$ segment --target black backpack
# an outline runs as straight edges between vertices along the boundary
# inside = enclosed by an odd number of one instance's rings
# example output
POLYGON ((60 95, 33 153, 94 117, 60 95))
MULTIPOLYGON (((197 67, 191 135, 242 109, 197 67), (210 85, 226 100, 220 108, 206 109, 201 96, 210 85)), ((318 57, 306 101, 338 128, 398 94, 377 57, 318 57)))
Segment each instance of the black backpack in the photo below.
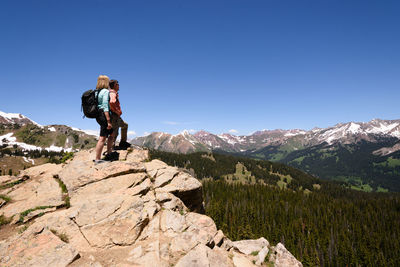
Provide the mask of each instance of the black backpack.
POLYGON ((86 117, 89 118, 97 118, 99 113, 98 106, 98 101, 97 97, 100 90, 95 89, 97 90, 89 90, 83 93, 82 96, 82 100, 81 109, 86 117))

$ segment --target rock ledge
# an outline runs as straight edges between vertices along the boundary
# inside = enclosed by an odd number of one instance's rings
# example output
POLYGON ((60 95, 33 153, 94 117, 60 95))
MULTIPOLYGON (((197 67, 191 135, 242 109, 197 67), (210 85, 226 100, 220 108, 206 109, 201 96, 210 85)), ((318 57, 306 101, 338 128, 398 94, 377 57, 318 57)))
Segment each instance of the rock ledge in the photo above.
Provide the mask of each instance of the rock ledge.
POLYGON ((63 165, 47 164, 27 169, 18 177, 0 176, 0 193, 3 197, 0 207, 0 217, 10 219, 10 226, 0 228, 0 266, 147 266, 166 266, 266 266, 272 262, 275 266, 303 266, 280 242, 273 248, 265 238, 254 240, 231 241, 218 229, 211 218, 203 214, 201 183, 189 174, 158 160, 148 161, 148 150, 134 149, 120 155, 120 160, 96 165, 91 160, 95 151, 82 151, 76 154, 73 160, 63 165), (10 187, 10 181, 22 181, 10 187), (15 229, 7 234, 8 229, 15 229))

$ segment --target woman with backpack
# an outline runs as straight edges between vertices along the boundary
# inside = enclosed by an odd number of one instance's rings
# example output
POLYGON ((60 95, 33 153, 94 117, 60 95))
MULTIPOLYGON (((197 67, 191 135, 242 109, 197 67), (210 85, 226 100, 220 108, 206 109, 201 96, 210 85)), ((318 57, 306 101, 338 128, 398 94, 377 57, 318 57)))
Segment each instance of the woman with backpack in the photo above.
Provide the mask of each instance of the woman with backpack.
POLYGON ((100 126, 100 136, 96 146, 95 152, 96 152, 95 164, 102 163, 106 161, 101 159, 101 155, 103 147, 107 139, 107 154, 110 154, 112 152, 113 142, 113 137, 112 133, 113 131, 111 121, 109 99, 110 101, 109 90, 109 77, 104 75, 100 75, 97 80, 96 88, 98 91, 97 97, 98 103, 98 107, 99 113, 96 120, 100 126))

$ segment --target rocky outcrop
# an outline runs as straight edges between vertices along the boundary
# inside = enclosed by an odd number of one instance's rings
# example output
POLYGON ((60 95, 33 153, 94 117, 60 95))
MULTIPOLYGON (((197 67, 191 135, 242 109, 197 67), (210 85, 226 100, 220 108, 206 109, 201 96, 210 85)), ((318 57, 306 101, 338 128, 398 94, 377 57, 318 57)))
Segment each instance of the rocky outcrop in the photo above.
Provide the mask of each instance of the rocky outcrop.
POLYGON ((0 241, 0 266, 7 266, 158 266, 264 266, 271 260, 278 266, 303 266, 280 244, 273 248, 266 239, 231 241, 218 229, 211 218, 203 214, 201 183, 186 172, 157 160, 149 161, 147 150, 134 149, 120 154, 120 161, 109 162, 96 165, 90 160, 94 158, 93 151, 83 151, 76 154, 73 160, 63 165, 48 164, 28 169, 18 177, 2 176, 0 182, 1 193, 4 197, 0 211, 0 215, 10 220, 10 225, 5 228, 0 228, 0 237, 8 236, 0 241), (1 235, 2 231, 14 231, 13 234, 1 235))

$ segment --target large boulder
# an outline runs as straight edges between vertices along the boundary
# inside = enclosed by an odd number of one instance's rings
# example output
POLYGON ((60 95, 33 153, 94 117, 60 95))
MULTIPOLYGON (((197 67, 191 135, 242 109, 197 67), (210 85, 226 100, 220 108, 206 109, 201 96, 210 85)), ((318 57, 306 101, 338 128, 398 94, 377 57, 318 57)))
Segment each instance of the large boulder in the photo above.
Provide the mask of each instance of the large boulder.
POLYGON ((17 218, 23 212, 24 218, 19 222, 18 231, 7 235, 7 239, 0 241, 0 266, 144 266, 148 267, 191 266, 204 266, 237 267, 262 265, 266 256, 270 251, 272 261, 278 266, 302 266, 280 243, 275 247, 271 247, 266 239, 246 240, 233 242, 218 229, 211 217, 198 213, 203 211, 201 183, 185 171, 170 166, 159 160, 148 161, 148 151, 139 149, 132 149, 120 153, 120 160, 97 165, 93 165, 94 150, 78 152, 68 163, 59 165, 48 164, 28 169, 19 177, 2 176, 1 180, 2 184, 17 181, 4 191, 6 196, 12 198, 10 202, 0 201, 0 214, 17 218))

